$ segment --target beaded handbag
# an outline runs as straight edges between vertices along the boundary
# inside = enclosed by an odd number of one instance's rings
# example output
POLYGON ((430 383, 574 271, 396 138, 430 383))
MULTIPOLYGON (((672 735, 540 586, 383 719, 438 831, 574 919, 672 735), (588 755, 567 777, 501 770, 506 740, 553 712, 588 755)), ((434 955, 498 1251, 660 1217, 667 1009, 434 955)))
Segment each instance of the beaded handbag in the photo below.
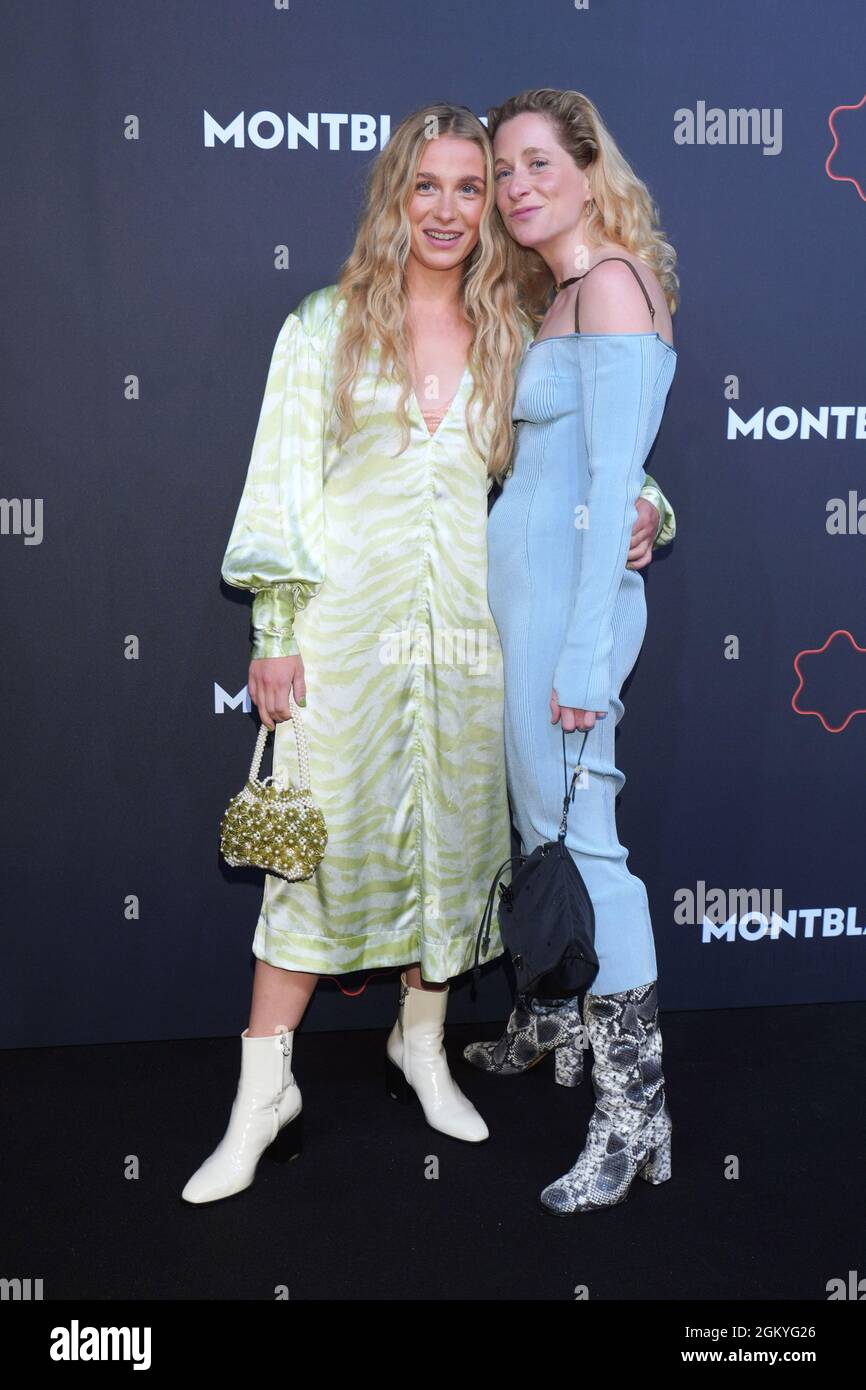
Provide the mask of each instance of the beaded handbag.
POLYGON ((231 799, 222 819, 220 830, 222 855, 231 866, 256 866, 289 880, 310 878, 322 859, 327 841, 327 831, 323 815, 313 800, 310 787, 309 760, 305 733, 294 696, 290 690, 291 725, 294 730, 298 753, 300 785, 286 787, 280 773, 260 780, 258 776, 269 730, 264 723, 260 726, 248 780, 242 790, 231 799))

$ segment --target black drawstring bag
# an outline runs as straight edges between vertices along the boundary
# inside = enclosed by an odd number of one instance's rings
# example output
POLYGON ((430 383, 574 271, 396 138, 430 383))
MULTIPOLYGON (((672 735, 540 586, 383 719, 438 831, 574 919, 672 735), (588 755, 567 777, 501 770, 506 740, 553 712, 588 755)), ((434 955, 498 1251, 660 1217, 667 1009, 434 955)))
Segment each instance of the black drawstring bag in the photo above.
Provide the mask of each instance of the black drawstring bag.
POLYGON ((594 910, 585 882, 565 843, 569 802, 574 800, 582 753, 589 731, 585 732, 574 774, 569 786, 564 729, 562 733, 565 788, 562 818, 557 839, 538 846, 529 856, 514 856, 505 861, 493 879, 477 937, 473 981, 476 985, 480 974, 479 951, 488 951, 496 889, 499 885, 498 921, 503 942, 510 953, 516 976, 516 991, 528 998, 552 1000, 571 998, 589 988, 600 966, 594 947, 595 929, 594 910), (498 882, 509 865, 516 863, 509 886, 498 882))

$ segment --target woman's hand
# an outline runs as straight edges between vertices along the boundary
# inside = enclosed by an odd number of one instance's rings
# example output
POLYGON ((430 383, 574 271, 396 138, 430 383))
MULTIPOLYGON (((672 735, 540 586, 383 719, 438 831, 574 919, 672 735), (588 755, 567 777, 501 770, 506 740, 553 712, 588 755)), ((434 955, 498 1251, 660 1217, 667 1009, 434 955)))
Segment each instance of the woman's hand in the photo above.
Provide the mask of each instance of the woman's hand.
POLYGON ((658 530, 660 515, 656 507, 646 498, 639 496, 635 504, 639 515, 632 529, 630 547, 627 558, 626 568, 639 569, 651 563, 653 556, 653 544, 658 530))
POLYGON ((560 706, 555 687, 550 698, 551 723, 555 724, 562 720, 562 729, 567 733, 577 730, 585 732, 593 727, 597 718, 606 718, 607 711, 588 711, 574 707, 560 706))
MULTIPOLYGON (((640 569, 651 563, 653 556, 653 546, 659 525, 660 515, 656 507, 646 498, 639 496, 635 504, 638 516, 631 533, 631 544, 628 554, 626 568, 640 569)), ((563 730, 567 733, 577 730, 585 733, 594 726, 597 718, 606 718, 607 711, 588 711, 572 707, 560 707, 555 688, 550 699, 551 721, 555 725, 561 718, 563 730)))
POLYGON ((297 704, 303 705, 306 693, 303 660, 299 656, 258 658, 251 661, 248 676, 248 691, 259 712, 260 720, 272 731, 276 722, 283 722, 291 718, 289 694, 292 689, 297 704))

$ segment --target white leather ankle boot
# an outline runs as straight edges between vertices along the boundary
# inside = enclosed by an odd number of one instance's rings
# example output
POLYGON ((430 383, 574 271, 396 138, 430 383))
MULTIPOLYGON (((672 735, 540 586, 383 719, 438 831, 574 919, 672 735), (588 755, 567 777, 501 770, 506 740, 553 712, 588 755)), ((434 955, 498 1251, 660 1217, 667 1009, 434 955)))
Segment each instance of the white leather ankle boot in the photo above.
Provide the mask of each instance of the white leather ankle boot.
POLYGON ((488 1138, 488 1128, 472 1104, 459 1088, 450 1073, 443 1045, 444 1025, 449 990, 415 989, 406 983, 405 974, 401 974, 399 1015, 386 1044, 386 1090, 396 1100, 406 1104, 416 1095, 431 1127, 452 1137, 470 1142, 480 1142, 488 1138))
POLYGON ((226 1133, 217 1148, 188 1181, 181 1195, 186 1202, 201 1204, 231 1196, 252 1184, 259 1159, 266 1150, 269 1156, 281 1162, 295 1157, 301 1152, 302 1100, 291 1071, 294 1032, 285 1031, 271 1035, 250 1037, 246 1028, 241 1035, 242 1050, 240 1078, 226 1133))

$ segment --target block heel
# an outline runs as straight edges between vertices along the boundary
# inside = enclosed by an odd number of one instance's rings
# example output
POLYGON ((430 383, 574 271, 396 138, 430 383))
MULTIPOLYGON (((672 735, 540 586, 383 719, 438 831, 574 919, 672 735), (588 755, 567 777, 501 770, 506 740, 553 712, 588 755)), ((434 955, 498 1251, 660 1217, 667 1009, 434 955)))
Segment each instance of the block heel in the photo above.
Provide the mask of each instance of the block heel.
POLYGON ((265 1156, 272 1161, 279 1163, 286 1163, 298 1157, 302 1151, 303 1143, 303 1111, 300 1111, 293 1119, 283 1126, 276 1137, 265 1151, 265 1156))
POLYGON ((385 1075, 386 1091, 389 1096, 401 1104, 410 1104, 417 1095, 407 1081, 401 1069, 386 1055, 385 1060, 385 1075))
POLYGON ((670 1179, 672 1175, 671 1154, 671 1138, 669 1134, 657 1145, 651 1149, 647 1160, 643 1166, 638 1170, 639 1176, 652 1185, 658 1185, 670 1179))

